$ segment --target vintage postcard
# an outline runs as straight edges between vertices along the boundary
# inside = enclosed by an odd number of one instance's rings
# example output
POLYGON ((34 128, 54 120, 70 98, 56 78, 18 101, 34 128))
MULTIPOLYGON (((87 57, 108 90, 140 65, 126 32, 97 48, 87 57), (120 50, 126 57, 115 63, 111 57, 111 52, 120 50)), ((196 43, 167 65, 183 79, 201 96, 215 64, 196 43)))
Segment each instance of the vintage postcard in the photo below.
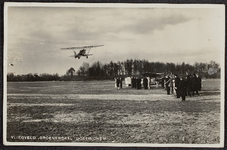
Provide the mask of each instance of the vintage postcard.
POLYGON ((127 147, 224 147, 224 87, 225 25, 225 5, 203 4, 124 4, 62 3, 14 3, 6 2, 4 6, 4 108, 4 133, 3 137, 5 145, 70 146, 104 146, 127 147))

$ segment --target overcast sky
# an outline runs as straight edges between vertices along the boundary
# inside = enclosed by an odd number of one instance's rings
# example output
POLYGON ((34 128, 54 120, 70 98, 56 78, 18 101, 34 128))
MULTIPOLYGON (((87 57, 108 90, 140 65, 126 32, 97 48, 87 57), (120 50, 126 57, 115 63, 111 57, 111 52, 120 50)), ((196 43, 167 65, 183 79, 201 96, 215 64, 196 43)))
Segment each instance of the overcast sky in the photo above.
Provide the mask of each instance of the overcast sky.
POLYGON ((138 5, 119 7, 104 7, 104 5, 98 5, 101 7, 62 7, 62 4, 57 7, 36 7, 26 6, 8 7, 5 30, 5 40, 7 48, 7 72, 12 72, 16 74, 39 73, 57 73, 61 75, 65 74, 68 69, 72 66, 76 71, 84 62, 88 62, 90 65, 98 60, 103 63, 122 61, 129 59, 144 59, 153 62, 160 61, 158 62, 186 63, 193 64, 196 62, 203 62, 207 63, 213 60, 220 64, 222 55, 224 55, 224 44, 225 24, 224 7, 211 7, 207 5, 202 7, 182 7, 178 5, 171 5, 171 7, 160 7, 152 7, 148 5, 145 7, 138 7, 138 5), (60 50, 60 48, 80 46, 85 46, 87 45, 103 45, 105 46, 91 49, 90 53, 95 54, 87 59, 85 57, 78 59, 69 56, 73 55, 73 50, 60 50))

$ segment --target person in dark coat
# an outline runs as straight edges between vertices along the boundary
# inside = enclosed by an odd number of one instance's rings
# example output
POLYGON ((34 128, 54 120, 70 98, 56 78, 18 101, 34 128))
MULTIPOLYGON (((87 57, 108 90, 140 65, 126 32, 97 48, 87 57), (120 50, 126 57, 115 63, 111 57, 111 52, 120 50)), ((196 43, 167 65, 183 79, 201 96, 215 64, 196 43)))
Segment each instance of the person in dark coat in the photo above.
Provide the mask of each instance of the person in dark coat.
POLYGON ((195 91, 198 96, 199 94, 198 92, 199 88, 199 81, 196 75, 197 74, 193 74, 192 81, 192 95, 194 96, 195 91))
POLYGON ((187 90, 187 95, 190 96, 191 96, 192 88, 191 76, 189 73, 186 78, 187 90))
POLYGON ((120 85, 119 83, 121 89, 122 87, 122 78, 120 78, 119 81, 120 85))
POLYGON ((137 76, 135 80, 136 86, 137 91, 139 88, 139 78, 137 76))
POLYGON ((133 82, 135 90, 137 86, 137 81, 136 77, 133 77, 133 82))
POLYGON ((141 78, 139 76, 138 81, 139 89, 141 89, 141 78))
POLYGON ((196 73, 197 80, 198 84, 197 82, 198 90, 199 91, 201 91, 202 83, 201 77, 197 74, 196 73))
POLYGON ((185 101, 186 100, 187 90, 187 81, 184 80, 182 75, 180 78, 178 89, 179 95, 182 99, 182 101, 185 101))
POLYGON ((131 77, 131 87, 134 88, 134 77, 131 77))
POLYGON ((120 80, 117 76, 117 89, 119 89, 120 84, 120 80))
POLYGON ((180 79, 177 74, 175 74, 175 89, 177 97, 178 98, 180 98, 179 92, 179 88, 178 90, 179 86, 180 79))
POLYGON ((144 77, 143 80, 143 85, 144 89, 148 89, 148 81, 147 77, 144 77))
POLYGON ((161 80, 161 85, 163 89, 165 88, 164 85, 165 77, 162 77, 161 80))

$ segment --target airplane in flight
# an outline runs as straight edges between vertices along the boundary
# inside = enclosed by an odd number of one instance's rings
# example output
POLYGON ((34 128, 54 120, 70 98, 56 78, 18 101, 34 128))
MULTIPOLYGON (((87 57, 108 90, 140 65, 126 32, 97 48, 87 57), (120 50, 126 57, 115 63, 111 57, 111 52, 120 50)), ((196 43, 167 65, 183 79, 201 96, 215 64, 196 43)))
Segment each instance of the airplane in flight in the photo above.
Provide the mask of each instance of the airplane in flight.
POLYGON ((92 55, 94 54, 89 54, 91 48, 105 46, 103 45, 95 45, 91 46, 87 46, 77 47, 61 48, 61 50, 70 50, 77 49, 81 49, 77 54, 74 50, 74 55, 73 55, 69 57, 74 57, 80 59, 80 57, 84 57, 89 58, 87 57, 92 55), (86 54, 87 49, 88 51, 86 54))

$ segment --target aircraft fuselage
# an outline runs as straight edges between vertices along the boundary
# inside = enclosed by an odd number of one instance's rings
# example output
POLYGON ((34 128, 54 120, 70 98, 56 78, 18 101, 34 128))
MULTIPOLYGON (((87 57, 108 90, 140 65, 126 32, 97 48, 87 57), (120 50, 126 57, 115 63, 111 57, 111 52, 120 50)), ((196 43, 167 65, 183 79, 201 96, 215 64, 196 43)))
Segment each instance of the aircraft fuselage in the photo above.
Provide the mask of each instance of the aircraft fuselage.
POLYGON ((75 54, 75 58, 81 59, 79 58, 82 56, 88 56, 86 55, 86 51, 87 50, 84 49, 80 50, 81 51, 77 54, 75 54))

